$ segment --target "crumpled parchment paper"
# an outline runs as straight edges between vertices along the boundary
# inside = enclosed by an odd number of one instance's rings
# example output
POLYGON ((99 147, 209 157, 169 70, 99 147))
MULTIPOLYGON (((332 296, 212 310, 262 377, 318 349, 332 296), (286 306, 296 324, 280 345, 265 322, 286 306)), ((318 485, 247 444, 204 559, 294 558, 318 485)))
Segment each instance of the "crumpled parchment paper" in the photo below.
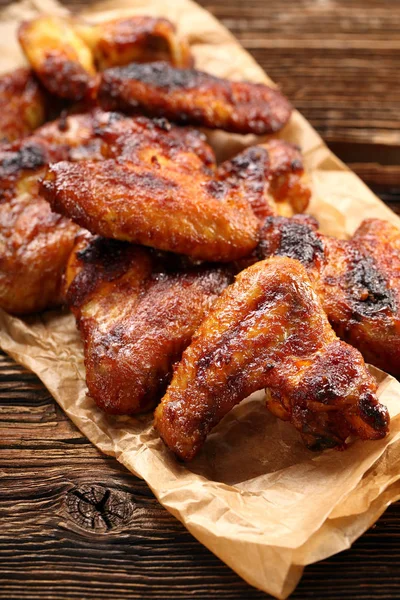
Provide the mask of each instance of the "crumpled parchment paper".
MULTIPOLYGON (((191 533, 249 583, 279 598, 285 598, 293 591, 306 565, 348 548, 382 513, 389 504, 400 498, 400 385, 395 379, 376 369, 371 368, 378 379, 380 400, 388 406, 392 419, 390 436, 378 442, 355 442, 346 452, 328 451, 315 454, 305 449, 297 434, 289 424, 278 421, 264 409, 263 393, 255 394, 235 408, 213 431, 200 455, 189 465, 180 465, 165 448, 152 427, 152 417, 148 415, 135 418, 105 416, 86 395, 82 347, 72 314, 53 311, 24 321, 0 312, 0 347, 16 360, 36 373, 79 429, 103 452, 114 456, 132 472, 145 480, 161 503, 186 526, 191 533)), ((385 218, 399 226, 400 220, 344 165, 329 151, 315 131, 298 112, 279 136, 301 145, 314 190, 310 211, 317 217, 324 232, 343 237, 349 236, 365 217, 385 218)), ((271 81, 227 30, 207 12, 189 0, 112 0, 87 8, 87 18, 97 22, 130 14, 148 14, 166 16, 176 23, 180 32, 188 37, 198 67, 219 76, 263 82, 271 81)), ((65 14, 67 10, 52 0, 24 0, 5 10, 0 18, 0 71, 6 71, 24 62, 15 37, 17 22, 41 12, 65 14)), ((257 139, 253 137, 214 132, 208 135, 220 159, 226 158, 257 139)))

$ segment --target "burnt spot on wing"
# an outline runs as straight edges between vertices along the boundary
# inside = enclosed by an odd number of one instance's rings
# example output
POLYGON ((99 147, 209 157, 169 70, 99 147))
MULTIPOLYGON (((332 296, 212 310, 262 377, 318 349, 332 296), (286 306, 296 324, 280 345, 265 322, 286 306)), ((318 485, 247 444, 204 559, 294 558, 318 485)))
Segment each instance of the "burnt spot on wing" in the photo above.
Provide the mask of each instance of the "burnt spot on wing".
POLYGON ((346 275, 346 283, 350 298, 349 299, 351 308, 355 316, 360 318, 373 316, 378 313, 386 312, 393 313, 397 311, 395 296, 389 287, 385 276, 380 272, 376 263, 373 257, 364 255, 354 248, 349 264, 349 269, 346 275))
POLYGON ((315 261, 318 256, 323 256, 324 250, 324 245, 322 239, 318 234, 310 223, 304 219, 304 223, 300 218, 270 217, 266 219, 261 232, 261 240, 257 249, 258 257, 260 260, 272 255, 277 255, 284 256, 298 260, 305 266, 309 266, 315 261))
POLYGON ((30 144, 29 143, 24 145, 18 150, 15 151, 11 150, 10 151, 6 150, 0 153, 0 177, 8 177, 25 170, 31 171, 36 170, 46 165, 48 161, 48 154, 43 146, 36 143, 30 144))
POLYGON ((201 83, 208 81, 219 82, 218 78, 203 73, 194 69, 178 69, 170 67, 166 62, 155 62, 153 63, 131 63, 130 65, 122 67, 117 67, 107 70, 107 74, 111 78, 115 77, 125 80, 129 79, 137 81, 169 91, 173 91, 181 89, 191 89, 195 88, 201 83))
POLYGON ((386 407, 376 402, 376 397, 369 392, 362 395, 358 403, 358 407, 362 416, 363 420, 375 430, 387 431, 389 423, 388 413, 386 407))

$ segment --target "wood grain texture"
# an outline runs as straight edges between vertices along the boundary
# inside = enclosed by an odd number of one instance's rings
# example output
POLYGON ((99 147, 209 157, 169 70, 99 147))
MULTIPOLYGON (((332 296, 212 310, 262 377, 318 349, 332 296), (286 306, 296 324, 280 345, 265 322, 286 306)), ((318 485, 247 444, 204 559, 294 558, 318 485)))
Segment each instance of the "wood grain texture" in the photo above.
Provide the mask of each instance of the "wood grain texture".
MULTIPOLYGON (((5 356, 0 354, 0 600, 11 600, 102 600, 185 598, 260 599, 267 596, 250 587, 187 533, 183 526, 160 506, 144 482, 134 477, 113 459, 98 452, 80 433, 59 408, 37 378, 5 356)), ((365 179, 396 212, 400 214, 400 2, 395 0, 200 0, 201 4, 210 10, 231 30, 324 137, 333 150, 365 179)), ((292 598, 298 600, 376 600, 398 600, 400 585, 400 508, 399 504, 391 507, 373 528, 354 544, 352 549, 306 569, 304 577, 292 598)), ((79 8, 80 0, 70 0, 67 5, 79 8)))

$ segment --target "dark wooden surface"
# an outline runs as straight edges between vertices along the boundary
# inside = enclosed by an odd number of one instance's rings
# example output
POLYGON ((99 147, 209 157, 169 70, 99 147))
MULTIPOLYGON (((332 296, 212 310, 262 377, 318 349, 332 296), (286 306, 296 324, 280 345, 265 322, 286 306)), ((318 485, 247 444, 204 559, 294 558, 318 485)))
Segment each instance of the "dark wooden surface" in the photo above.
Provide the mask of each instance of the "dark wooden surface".
MULTIPOLYGON (((266 598, 265 594, 252 589, 195 540, 157 502, 145 484, 130 474, 114 460, 100 454, 66 418, 37 378, 0 354, 0 599, 61 600, 83 599, 190 598, 266 598)), ((367 181, 395 211, 400 212, 400 4, 397 0, 222 0, 201 0, 203 4, 227 25, 271 76, 281 85, 292 101, 323 135, 332 149, 367 181)), ((294 599, 363 600, 400 598, 400 505, 394 505, 350 550, 306 569, 303 580, 293 595, 294 599)), ((69 4, 78 7, 80 2, 71 0, 69 4)))

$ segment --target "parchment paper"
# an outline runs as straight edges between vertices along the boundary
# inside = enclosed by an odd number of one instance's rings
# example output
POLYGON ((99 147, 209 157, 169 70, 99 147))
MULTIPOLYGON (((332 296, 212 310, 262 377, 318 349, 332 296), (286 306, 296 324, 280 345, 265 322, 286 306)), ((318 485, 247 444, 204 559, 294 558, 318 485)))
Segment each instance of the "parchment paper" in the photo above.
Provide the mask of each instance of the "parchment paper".
MULTIPOLYGON (((291 425, 277 420, 265 410, 262 393, 255 394, 233 410, 211 434, 201 454, 188 466, 180 465, 164 447, 153 429, 151 415, 135 418, 105 416, 86 395, 82 347, 72 315, 61 312, 51 312, 23 321, 0 312, 0 346, 19 362, 35 372, 79 429, 103 452, 114 456, 132 472, 145 480, 161 503, 186 526, 191 533, 249 583, 279 598, 287 598, 299 581, 304 566, 345 549, 375 521, 390 503, 400 498, 400 383, 372 367, 379 382, 379 398, 388 406, 392 419, 390 436, 378 442, 356 442, 345 452, 327 451, 317 454, 306 450, 291 425)), ((344 237, 352 233, 365 217, 380 217, 400 226, 400 220, 351 172, 327 149, 318 135, 300 114, 296 113, 280 136, 302 146, 314 191, 310 210, 320 220, 322 231, 344 237)), ((261 82, 270 80, 223 26, 208 13, 189 0, 112 0, 88 9, 87 16, 96 21, 132 14, 151 14, 169 17, 189 39, 198 67, 220 76, 261 82)), ((5 71, 24 62, 15 39, 16 22, 40 12, 66 13, 54 0, 25 0, 3 12, 0 24, 0 70, 5 71)), ((252 135, 244 137, 215 132, 209 135, 219 157, 223 159, 256 140, 252 135)))

